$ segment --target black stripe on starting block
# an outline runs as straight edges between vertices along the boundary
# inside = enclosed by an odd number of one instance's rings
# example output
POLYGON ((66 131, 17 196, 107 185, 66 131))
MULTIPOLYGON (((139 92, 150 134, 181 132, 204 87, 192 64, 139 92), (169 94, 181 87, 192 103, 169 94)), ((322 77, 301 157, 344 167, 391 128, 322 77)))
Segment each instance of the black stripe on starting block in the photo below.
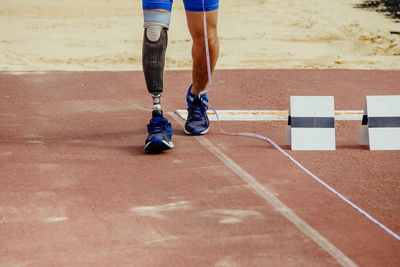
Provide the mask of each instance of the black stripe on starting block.
POLYGON ((371 128, 376 128, 395 127, 400 127, 400 117, 368 117, 368 127, 371 128))
POLYGON ((334 128, 335 122, 335 121, 334 117, 293 117, 289 116, 288 123, 291 127, 296 128, 334 128))
POLYGON ((368 116, 367 115, 363 115, 362 120, 362 125, 367 125, 368 123, 368 116))

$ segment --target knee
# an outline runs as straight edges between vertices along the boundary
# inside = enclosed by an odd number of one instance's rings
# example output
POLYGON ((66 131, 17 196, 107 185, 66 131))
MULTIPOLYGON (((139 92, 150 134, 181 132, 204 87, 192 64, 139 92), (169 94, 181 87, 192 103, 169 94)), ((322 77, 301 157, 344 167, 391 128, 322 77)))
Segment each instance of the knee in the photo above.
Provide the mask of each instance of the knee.
MULTIPOLYGON (((217 49, 219 42, 218 35, 216 29, 208 29, 207 34, 209 47, 211 51, 212 50, 217 49)), ((196 45, 200 47, 204 47, 205 39, 204 31, 203 30, 196 32, 193 36, 193 41, 194 45, 196 45)))
MULTIPOLYGON (((218 35, 216 29, 212 31, 209 31, 208 34, 208 42, 211 48, 215 48, 219 43, 219 40, 218 35)), ((204 41, 204 38, 203 39, 204 41)))

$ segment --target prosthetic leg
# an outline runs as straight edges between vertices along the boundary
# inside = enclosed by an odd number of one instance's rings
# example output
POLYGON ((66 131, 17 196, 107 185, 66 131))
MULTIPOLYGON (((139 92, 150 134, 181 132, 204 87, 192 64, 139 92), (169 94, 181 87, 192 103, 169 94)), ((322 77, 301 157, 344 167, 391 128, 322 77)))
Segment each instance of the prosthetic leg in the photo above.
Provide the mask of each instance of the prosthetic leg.
POLYGON ((170 13, 167 13, 155 11, 144 11, 144 17, 145 21, 144 26, 144 32, 142 56, 142 61, 144 74, 148 91, 151 95, 153 99, 153 108, 152 117, 162 117, 163 115, 160 98, 163 91, 163 74, 165 62, 165 56, 168 39, 167 32, 169 25, 170 17, 170 13))
POLYGON ((163 73, 165 62, 165 56, 167 45, 167 33, 170 17, 170 13, 166 13, 157 11, 152 11, 144 10, 144 17, 145 21, 144 26, 144 32, 142 58, 143 70, 147 88, 153 99, 153 105, 152 118, 147 126, 148 132, 148 136, 145 142, 144 150, 149 153, 157 153, 166 150, 172 149, 174 146, 171 139, 172 135, 171 125, 165 117, 164 119, 160 101, 161 95, 163 91, 163 73))

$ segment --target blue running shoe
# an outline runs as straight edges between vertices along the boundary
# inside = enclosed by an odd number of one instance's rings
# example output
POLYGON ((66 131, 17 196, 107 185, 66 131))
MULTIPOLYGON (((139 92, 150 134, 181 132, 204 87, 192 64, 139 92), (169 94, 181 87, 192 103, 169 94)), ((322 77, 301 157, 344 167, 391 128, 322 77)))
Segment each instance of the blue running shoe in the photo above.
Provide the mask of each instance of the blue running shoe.
POLYGON ((149 153, 155 153, 171 149, 174 147, 173 143, 171 139, 172 135, 171 123, 168 122, 168 120, 162 117, 153 117, 147 126, 148 130, 148 136, 145 142, 144 150, 149 153))
POLYGON ((209 129, 209 120, 207 114, 208 106, 202 102, 204 101, 209 102, 206 94, 199 96, 198 95, 192 96, 190 94, 191 85, 187 93, 186 102, 188 113, 187 119, 184 128, 184 132, 189 135, 203 135, 207 133, 209 129))

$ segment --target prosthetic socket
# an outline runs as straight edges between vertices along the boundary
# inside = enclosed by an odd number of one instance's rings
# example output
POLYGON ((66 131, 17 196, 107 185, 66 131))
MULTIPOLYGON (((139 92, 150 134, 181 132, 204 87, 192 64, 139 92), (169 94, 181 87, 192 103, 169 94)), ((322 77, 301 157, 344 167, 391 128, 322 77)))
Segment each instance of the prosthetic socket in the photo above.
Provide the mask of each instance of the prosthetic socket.
POLYGON ((143 69, 147 86, 148 92, 152 94, 153 102, 153 116, 163 116, 161 107, 160 102, 161 93, 163 92, 163 73, 165 62, 165 56, 167 45, 167 32, 168 28, 164 25, 159 23, 149 22, 144 25, 145 29, 144 34, 143 49, 142 53, 143 55, 142 59, 143 69))

